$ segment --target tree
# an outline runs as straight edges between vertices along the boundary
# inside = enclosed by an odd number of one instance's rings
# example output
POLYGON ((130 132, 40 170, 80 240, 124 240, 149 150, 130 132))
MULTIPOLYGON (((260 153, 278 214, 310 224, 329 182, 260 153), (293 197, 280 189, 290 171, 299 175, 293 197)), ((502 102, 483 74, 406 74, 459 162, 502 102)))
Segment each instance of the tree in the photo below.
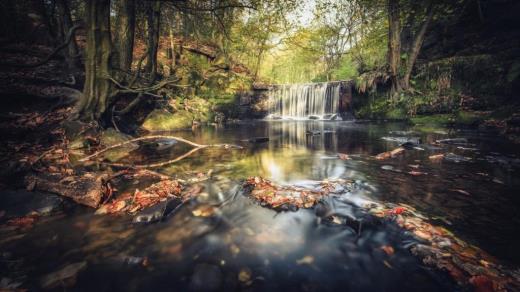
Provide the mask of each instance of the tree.
POLYGON ((110 30, 110 0, 88 0, 86 6, 86 21, 87 39, 86 50, 85 73, 85 82, 83 91, 83 95, 77 104, 75 117, 85 121, 98 121, 106 110, 112 96, 113 86, 109 78, 111 76, 112 70, 110 62, 112 54, 112 48, 110 30))
POLYGON ((399 78, 400 60, 401 56, 400 55, 401 40, 400 39, 400 17, 399 0, 388 0, 388 28, 389 26, 388 35, 388 60, 391 88, 390 95, 393 99, 401 89, 399 78))
POLYGON ((131 71, 134 43, 135 21, 135 0, 116 0, 116 15, 115 26, 116 30, 114 34, 114 44, 116 56, 114 61, 116 62, 115 66, 119 69, 126 72, 131 71))
MULTIPOLYGON (((60 30, 61 41, 65 44, 68 32, 74 27, 72 20, 69 6, 66 0, 57 0, 56 3, 58 10, 58 18, 60 30)), ((73 70, 77 70, 80 64, 79 57, 79 53, 76 42, 73 37, 68 43, 65 51, 64 52, 65 59, 69 68, 73 70)))
POLYGON ((146 3, 146 9, 147 43, 147 62, 145 66, 145 71, 150 75, 150 79, 152 83, 156 78, 157 72, 157 57, 159 41, 160 26, 161 2, 157 1, 151 1, 146 3))
POLYGON ((433 11, 434 13, 433 4, 433 0, 430 0, 427 8, 426 17, 415 37, 413 42, 409 49, 409 53, 407 55, 407 60, 405 70, 403 77, 401 81, 401 85, 403 90, 408 90, 410 87, 410 80, 412 71, 415 64, 421 48, 429 25, 433 17, 433 11))

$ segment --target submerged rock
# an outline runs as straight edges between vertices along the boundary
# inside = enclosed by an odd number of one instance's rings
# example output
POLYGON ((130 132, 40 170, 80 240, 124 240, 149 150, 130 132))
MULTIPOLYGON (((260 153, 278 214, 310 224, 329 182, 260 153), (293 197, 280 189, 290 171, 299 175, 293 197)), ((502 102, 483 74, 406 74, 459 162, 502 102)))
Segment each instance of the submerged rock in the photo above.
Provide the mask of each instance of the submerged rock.
POLYGON ((45 215, 56 211, 62 206, 63 200, 62 198, 56 195, 36 192, 31 192, 24 190, 18 190, 16 191, 5 191, 0 194, 0 204, 4 212, 5 212, 3 217, 8 218, 25 216, 31 213, 35 212, 39 215, 45 215))
POLYGON ((468 140, 465 138, 450 138, 448 139, 444 139, 436 140, 436 143, 441 144, 459 145, 464 145, 468 144, 468 140))
POLYGON ((402 137, 382 137, 383 140, 400 143, 400 144, 404 145, 405 144, 412 144, 417 145, 421 143, 421 139, 418 137, 406 137, 400 136, 402 137))
POLYGON ((139 212, 133 219, 132 223, 151 223, 159 221, 166 217, 178 206, 183 202, 177 198, 173 198, 162 202, 158 204, 145 209, 139 212))
POLYGON ((198 264, 195 268, 193 274, 191 278, 190 289, 197 291, 213 291, 218 290, 221 286, 223 282, 223 276, 222 272, 219 267, 215 265, 205 264, 198 264))
POLYGON ((174 113, 171 113, 165 110, 153 110, 147 117, 144 122, 142 126, 143 129, 151 132, 170 131, 181 129, 190 128, 192 125, 194 118, 192 114, 184 110, 181 110, 174 113))
MULTIPOLYGON (((132 138, 128 135, 124 134, 112 128, 109 128, 101 133, 100 138, 100 144, 105 147, 108 147, 117 144, 125 142, 132 138)), ((140 147, 135 143, 130 143, 125 145, 124 145, 108 151, 103 154, 105 159, 111 162, 115 162, 119 160, 124 157, 128 156, 130 152, 140 147)))
POLYGON ((40 282, 43 289, 51 289, 56 288, 59 286, 66 287, 70 287, 74 285, 76 281, 77 275, 80 271, 84 270, 87 266, 87 261, 82 261, 68 265, 57 271, 49 274, 43 277, 40 282))
POLYGON ((444 155, 444 159, 448 161, 457 162, 455 163, 464 162, 468 162, 472 160, 470 157, 467 157, 459 155, 452 153, 448 153, 444 155))
POLYGON ((327 114, 325 115, 324 115, 322 119, 325 120, 341 120, 340 116, 339 118, 337 114, 327 114))
POLYGON ((241 141, 252 143, 265 143, 269 141, 269 137, 252 137, 254 138, 245 139, 247 140, 243 140, 241 141))

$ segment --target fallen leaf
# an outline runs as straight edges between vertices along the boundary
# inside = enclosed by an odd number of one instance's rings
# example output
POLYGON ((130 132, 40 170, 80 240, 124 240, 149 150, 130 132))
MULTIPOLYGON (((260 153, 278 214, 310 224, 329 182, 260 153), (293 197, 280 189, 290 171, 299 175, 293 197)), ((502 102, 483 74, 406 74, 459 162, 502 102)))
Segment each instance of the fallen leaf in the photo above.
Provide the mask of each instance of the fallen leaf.
POLYGON ((338 157, 342 160, 349 160, 351 159, 348 154, 340 153, 338 153, 338 157))
POLYGON ((307 264, 309 265, 313 263, 314 261, 314 257, 312 256, 305 256, 295 262, 299 265, 307 264))
POLYGON ((438 155, 433 155, 429 156, 429 160, 431 160, 433 162, 439 162, 443 160, 444 156, 444 154, 436 154, 438 155))
POLYGON ((390 256, 394 254, 394 248, 391 246, 385 245, 380 248, 386 253, 386 254, 390 256))
POLYGON ((479 276, 474 276, 470 278, 469 282, 473 285, 475 289, 474 291, 477 292, 493 292, 495 291, 493 283, 494 282, 487 277, 483 275, 477 275, 479 276))
POLYGON ((245 283, 245 282, 249 282, 252 274, 250 269, 246 267, 247 268, 242 268, 239 273, 238 276, 239 281, 245 283))

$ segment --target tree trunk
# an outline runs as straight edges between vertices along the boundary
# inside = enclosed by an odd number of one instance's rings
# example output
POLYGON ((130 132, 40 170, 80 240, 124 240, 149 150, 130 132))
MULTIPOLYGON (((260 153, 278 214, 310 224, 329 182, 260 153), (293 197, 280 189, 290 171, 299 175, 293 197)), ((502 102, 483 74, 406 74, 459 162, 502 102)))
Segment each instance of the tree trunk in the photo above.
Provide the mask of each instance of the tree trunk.
POLYGON ((104 112, 106 111, 113 88, 112 83, 106 78, 112 74, 110 62, 112 52, 112 48, 110 34, 110 0, 88 0, 86 6, 86 20, 87 38, 86 51, 85 74, 86 74, 83 95, 77 105, 76 110, 77 118, 87 121, 99 120, 104 112))
POLYGON ((431 0, 427 9, 426 18, 417 34, 411 47, 409 52, 407 61, 404 75, 401 84, 402 88, 406 90, 410 88, 410 79, 412 71, 419 53, 422 46, 427 29, 432 19, 433 15, 433 0, 431 0))
POLYGON ((135 0, 116 0, 116 31, 114 35, 114 40, 115 52, 117 55, 114 61, 117 62, 116 66, 120 69, 127 72, 131 70, 131 68, 133 57, 135 22, 135 0))
POLYGON ((146 2, 147 8, 147 45, 148 51, 147 62, 145 68, 145 72, 149 73, 151 81, 152 82, 156 79, 157 69, 157 58, 159 38, 160 22, 160 7, 161 3, 158 1, 153 2, 146 2))
MULTIPOLYGON (((58 9, 60 25, 61 27, 61 36, 62 42, 66 42, 66 36, 73 26, 73 24, 67 0, 57 0, 56 4, 58 9)), ((67 46, 66 50, 64 50, 64 55, 69 69, 74 70, 78 69, 80 64, 78 50, 75 38, 72 39, 67 46)))
POLYGON ((393 99, 400 90, 401 90, 399 82, 400 54, 400 19, 399 4, 399 0, 388 0, 388 16, 389 28, 388 51, 388 60, 391 85, 391 90, 390 94, 393 99))

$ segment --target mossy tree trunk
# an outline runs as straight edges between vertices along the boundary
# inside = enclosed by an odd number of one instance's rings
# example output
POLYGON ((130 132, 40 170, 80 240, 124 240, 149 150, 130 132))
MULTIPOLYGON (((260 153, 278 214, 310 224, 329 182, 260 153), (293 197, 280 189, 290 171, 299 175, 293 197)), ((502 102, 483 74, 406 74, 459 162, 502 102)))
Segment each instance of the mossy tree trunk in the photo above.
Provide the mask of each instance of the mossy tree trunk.
POLYGON ((129 72, 131 68, 133 57, 135 22, 135 0, 116 0, 116 31, 114 35, 114 40, 115 52, 117 55, 114 59, 115 63, 114 65, 123 71, 129 72))
POLYGON ((88 0, 86 4, 86 19, 87 39, 86 50, 85 73, 86 74, 83 95, 79 101, 76 110, 77 118, 86 121, 99 120, 108 107, 113 90, 113 84, 106 78, 111 76, 112 71, 110 61, 111 60, 112 48, 110 34, 110 0, 88 0))
POLYGON ((393 99, 401 89, 399 82, 400 54, 400 21, 399 0, 388 0, 388 20, 389 26, 388 49, 388 60, 390 77, 391 87, 390 95, 393 99))
POLYGON ((159 40, 160 24, 160 11, 161 3, 158 1, 150 1, 146 2, 147 26, 147 62, 145 66, 145 71, 150 75, 151 83, 156 79, 157 69, 157 57, 159 40))

